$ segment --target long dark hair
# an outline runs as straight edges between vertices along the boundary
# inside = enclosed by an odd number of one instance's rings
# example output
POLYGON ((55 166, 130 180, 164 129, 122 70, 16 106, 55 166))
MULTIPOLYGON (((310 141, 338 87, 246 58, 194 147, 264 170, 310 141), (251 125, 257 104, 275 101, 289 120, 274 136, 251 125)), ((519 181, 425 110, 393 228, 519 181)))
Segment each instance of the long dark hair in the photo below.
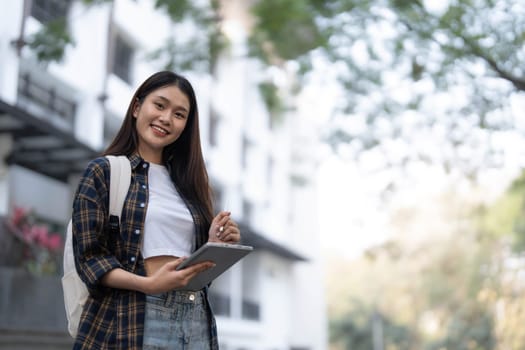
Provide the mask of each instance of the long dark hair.
POLYGON ((213 215, 211 191, 202 153, 196 96, 192 86, 186 78, 170 71, 162 71, 152 75, 140 85, 131 100, 121 127, 112 142, 104 152, 103 155, 124 155, 128 156, 136 152, 138 148, 138 136, 136 126, 136 120, 133 116, 133 111, 137 103, 141 104, 150 93, 160 88, 168 86, 176 86, 188 97, 190 108, 185 128, 178 139, 163 149, 162 160, 169 170, 173 181, 182 196, 193 204, 198 211, 205 224, 204 228, 210 226, 213 215))

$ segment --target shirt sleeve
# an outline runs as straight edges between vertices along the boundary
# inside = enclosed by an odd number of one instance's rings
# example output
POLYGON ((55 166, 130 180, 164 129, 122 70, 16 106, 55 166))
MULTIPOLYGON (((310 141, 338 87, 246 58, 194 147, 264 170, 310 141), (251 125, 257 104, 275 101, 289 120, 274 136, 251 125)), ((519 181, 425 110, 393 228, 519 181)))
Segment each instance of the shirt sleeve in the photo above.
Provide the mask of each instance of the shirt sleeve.
POLYGON ((80 277, 91 292, 101 287, 99 282, 102 276, 111 270, 121 266, 115 255, 109 248, 107 226, 108 216, 108 196, 109 190, 107 185, 106 176, 109 176, 109 164, 100 158, 90 163, 80 181, 78 189, 74 199, 72 221, 73 245, 76 269, 80 277))

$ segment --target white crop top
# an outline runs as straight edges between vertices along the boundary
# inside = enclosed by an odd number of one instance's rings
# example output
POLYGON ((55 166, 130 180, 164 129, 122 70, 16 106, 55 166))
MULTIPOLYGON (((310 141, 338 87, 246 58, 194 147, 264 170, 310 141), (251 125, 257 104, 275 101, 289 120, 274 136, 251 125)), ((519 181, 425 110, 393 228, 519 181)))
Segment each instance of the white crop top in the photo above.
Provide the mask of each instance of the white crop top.
POLYGON ((142 248, 142 254, 144 259, 151 257, 164 255, 180 257, 181 256, 189 256, 194 247, 194 223, 192 219, 191 213, 178 193, 172 181, 166 168, 161 165, 150 163, 148 176, 149 192, 149 197, 147 210, 145 218, 144 234, 142 248))

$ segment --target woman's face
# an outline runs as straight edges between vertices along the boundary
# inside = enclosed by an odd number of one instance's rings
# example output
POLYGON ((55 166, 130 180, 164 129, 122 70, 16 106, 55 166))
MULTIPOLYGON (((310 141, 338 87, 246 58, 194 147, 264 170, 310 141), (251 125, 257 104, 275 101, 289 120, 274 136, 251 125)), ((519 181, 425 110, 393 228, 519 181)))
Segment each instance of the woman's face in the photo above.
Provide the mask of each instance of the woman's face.
POLYGON ((155 90, 147 95, 142 104, 136 103, 133 111, 133 115, 136 119, 136 126, 138 137, 138 151, 141 157, 148 161, 156 163, 161 163, 163 148, 177 140, 182 133, 186 125, 190 109, 190 105, 188 97, 176 86, 171 85, 155 90))

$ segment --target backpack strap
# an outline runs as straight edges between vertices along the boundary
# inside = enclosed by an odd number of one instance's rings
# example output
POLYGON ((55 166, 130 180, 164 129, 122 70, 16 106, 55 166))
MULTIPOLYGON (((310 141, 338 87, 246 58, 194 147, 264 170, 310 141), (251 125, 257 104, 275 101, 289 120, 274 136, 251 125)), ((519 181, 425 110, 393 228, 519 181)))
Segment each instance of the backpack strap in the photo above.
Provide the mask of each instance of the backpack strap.
POLYGON ((113 156, 109 155, 105 157, 110 161, 110 182, 109 205, 109 216, 117 216, 119 224, 120 219, 125 200, 131 183, 131 166, 129 160, 126 156, 113 156))
MULTIPOLYGON (((72 242, 72 223, 70 219, 67 227, 63 263, 64 274, 62 278, 62 283, 66 313, 68 324, 68 331, 73 338, 76 337, 83 308, 89 293, 86 286, 79 277, 76 270, 72 242)), ((131 166, 127 156, 106 156, 110 163, 109 223, 110 228, 118 233, 120 225, 119 224, 124 202, 128 192, 131 181, 131 166)))

